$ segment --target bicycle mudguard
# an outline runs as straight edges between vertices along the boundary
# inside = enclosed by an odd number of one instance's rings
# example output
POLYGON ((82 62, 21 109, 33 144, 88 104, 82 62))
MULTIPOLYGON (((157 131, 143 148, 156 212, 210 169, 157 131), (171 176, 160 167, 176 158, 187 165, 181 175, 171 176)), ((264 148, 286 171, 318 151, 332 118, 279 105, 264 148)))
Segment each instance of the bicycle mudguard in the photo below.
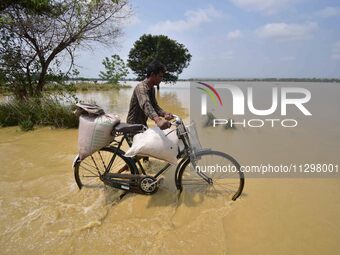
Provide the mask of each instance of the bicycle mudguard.
MULTIPOLYGON (((188 157, 183 158, 178 164, 176 168, 175 177, 175 181, 176 187, 177 189, 181 189, 181 186, 178 180, 178 175, 181 169, 183 164, 188 160, 189 160, 191 159, 187 156, 188 157)), ((200 153, 209 151, 213 150, 210 148, 204 148, 206 149, 201 149, 197 152, 195 153, 200 153)))
POLYGON ((178 164, 176 168, 175 177, 175 181, 176 187, 177 189, 181 189, 181 186, 178 181, 178 175, 181 168, 184 163, 185 162, 190 159, 188 158, 190 157, 186 157, 182 159, 178 164))
POLYGON ((76 155, 76 156, 73 161, 72 165, 73 169, 75 168, 75 164, 80 160, 79 155, 80 154, 76 155))

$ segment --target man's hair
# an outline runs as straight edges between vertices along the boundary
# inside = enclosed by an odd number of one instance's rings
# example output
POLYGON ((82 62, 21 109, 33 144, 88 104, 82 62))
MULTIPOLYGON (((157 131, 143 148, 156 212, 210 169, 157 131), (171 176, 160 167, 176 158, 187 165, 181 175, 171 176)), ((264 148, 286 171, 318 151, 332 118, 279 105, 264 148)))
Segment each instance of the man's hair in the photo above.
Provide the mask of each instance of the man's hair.
POLYGON ((147 70, 146 76, 148 79, 152 73, 157 75, 157 74, 161 72, 165 73, 166 72, 166 68, 165 67, 160 61, 156 60, 152 62, 148 65, 147 70))

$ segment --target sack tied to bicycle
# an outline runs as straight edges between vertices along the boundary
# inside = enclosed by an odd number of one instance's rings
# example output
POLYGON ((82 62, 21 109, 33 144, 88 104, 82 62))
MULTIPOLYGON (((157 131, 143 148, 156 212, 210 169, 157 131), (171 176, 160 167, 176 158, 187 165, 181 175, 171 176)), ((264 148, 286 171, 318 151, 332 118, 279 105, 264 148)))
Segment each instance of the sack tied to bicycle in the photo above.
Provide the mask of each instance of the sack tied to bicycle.
POLYGON ((79 130, 78 139, 79 153, 74 160, 73 165, 75 179, 79 188, 92 188, 105 185, 130 192, 150 195, 156 193, 162 182, 162 174, 169 169, 175 169, 175 186, 180 191, 213 193, 214 195, 230 197, 234 201, 241 195, 244 185, 244 176, 237 161, 226 153, 202 147, 200 143, 194 123, 186 125, 179 116, 164 111, 158 104, 155 96, 154 85, 159 85, 165 72, 165 68, 160 62, 153 62, 148 67, 146 79, 136 86, 132 95, 126 124, 122 122, 117 114, 106 114, 102 108, 96 105, 78 103, 76 113, 79 117, 79 130), (148 160, 149 156, 167 163, 155 174, 148 174, 142 161, 148 160), (148 118, 154 121, 156 126, 152 128, 146 126, 148 118), (128 145, 127 151, 122 151, 124 142, 128 145))

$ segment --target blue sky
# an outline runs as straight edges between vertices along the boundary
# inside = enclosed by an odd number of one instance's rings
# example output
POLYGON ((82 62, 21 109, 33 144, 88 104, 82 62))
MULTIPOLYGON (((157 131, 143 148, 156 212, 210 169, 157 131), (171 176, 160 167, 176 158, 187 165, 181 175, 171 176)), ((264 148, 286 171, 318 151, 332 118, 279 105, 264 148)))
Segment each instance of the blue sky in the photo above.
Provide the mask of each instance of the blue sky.
MULTIPOLYGON (((96 46, 92 52, 87 50, 78 52, 77 62, 80 66, 81 76, 90 77, 98 77, 99 71, 104 69, 101 63, 103 58, 116 53, 126 60, 130 49, 138 38, 145 33, 158 34, 163 34, 185 45, 193 56, 189 67, 183 71, 179 78, 210 78, 297 77, 335 77, 340 78, 340 0, 327 1, 307 0, 221 0, 217 1, 185 0, 161 0, 157 1, 145 0, 132 0, 131 4, 134 14, 123 30, 124 34, 118 41, 118 46, 109 48, 96 46)), ((130 77, 134 76, 131 72, 130 77)))

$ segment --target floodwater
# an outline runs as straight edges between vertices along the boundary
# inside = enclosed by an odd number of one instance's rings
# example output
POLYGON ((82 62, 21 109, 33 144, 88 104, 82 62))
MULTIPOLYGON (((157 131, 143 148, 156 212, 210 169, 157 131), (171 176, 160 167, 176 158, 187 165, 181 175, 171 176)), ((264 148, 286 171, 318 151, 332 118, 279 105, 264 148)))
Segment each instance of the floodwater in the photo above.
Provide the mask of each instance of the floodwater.
MULTIPOLYGON (((247 179, 243 195, 239 200, 232 202, 222 197, 210 197, 202 194, 198 197, 187 194, 178 195, 174 186, 174 168, 165 173, 165 182, 158 192, 151 196, 129 194, 120 200, 121 192, 110 188, 86 189, 79 191, 75 183, 71 164, 77 152, 77 130, 63 130, 47 128, 39 128, 31 132, 20 132, 17 127, 0 128, 0 254, 224 254, 340 254, 340 178, 326 178, 251 178, 247 179)), ((339 94, 334 84, 329 88, 327 84, 316 97, 320 107, 313 106, 311 110, 316 119, 312 123, 302 122, 299 128, 287 130, 266 128, 258 129, 239 128, 230 130, 223 130, 225 150, 244 164, 267 162, 280 163, 309 161, 339 164, 340 135, 339 94)), ((189 122, 189 91, 185 82, 162 88, 158 95, 160 105, 169 111, 178 114, 189 122)), ((118 91, 85 92, 78 96, 85 100, 94 100, 108 112, 115 112, 125 119, 132 88, 118 91)), ((214 131, 209 129, 202 138, 202 143, 206 144, 214 131)), ((219 149, 224 146, 216 139, 213 143, 219 149)), ((150 161, 151 166, 157 166, 158 162, 150 161)), ((201 133, 203 128, 197 127, 201 133)))

